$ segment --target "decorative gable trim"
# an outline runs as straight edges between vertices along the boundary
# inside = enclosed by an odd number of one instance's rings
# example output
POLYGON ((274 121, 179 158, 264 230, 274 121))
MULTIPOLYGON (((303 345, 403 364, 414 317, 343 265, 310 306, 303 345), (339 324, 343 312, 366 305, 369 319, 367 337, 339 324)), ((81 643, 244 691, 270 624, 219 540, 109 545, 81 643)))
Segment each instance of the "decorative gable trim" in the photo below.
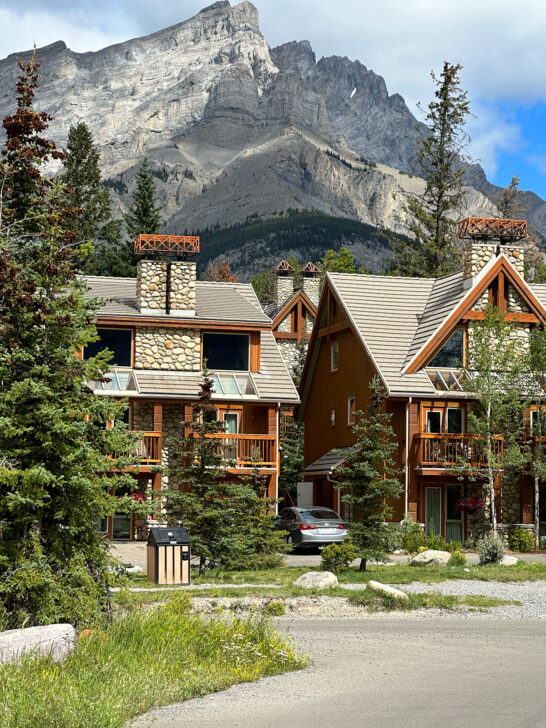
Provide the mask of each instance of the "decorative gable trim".
POLYGON ((316 306, 312 303, 303 290, 299 289, 283 306, 279 312, 276 315, 272 322, 272 328, 274 332, 280 324, 295 308, 301 302, 316 319, 317 310, 316 306))
POLYGON ((491 260, 482 270, 476 279, 476 283, 468 292, 453 311, 435 331, 424 345, 403 370, 402 374, 413 374, 419 371, 437 352, 441 348, 457 325, 464 320, 474 320, 483 318, 483 312, 471 311, 472 307, 488 289, 496 278, 499 277, 499 283, 503 288, 507 279, 514 287, 531 309, 531 314, 513 314, 506 312, 506 319, 526 321, 540 321, 546 324, 546 311, 529 287, 525 281, 502 252, 498 257, 491 260))

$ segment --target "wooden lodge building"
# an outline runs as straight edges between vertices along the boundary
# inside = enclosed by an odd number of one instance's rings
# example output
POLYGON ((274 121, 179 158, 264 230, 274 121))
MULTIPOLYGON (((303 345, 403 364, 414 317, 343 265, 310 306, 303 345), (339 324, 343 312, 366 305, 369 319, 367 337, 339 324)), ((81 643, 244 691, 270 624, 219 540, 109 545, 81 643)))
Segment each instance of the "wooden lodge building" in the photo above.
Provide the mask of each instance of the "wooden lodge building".
MULTIPOLYGON (((516 334, 524 347, 534 325, 546 322, 546 285, 527 284, 524 275, 524 247, 521 239, 526 233, 526 222, 470 218, 461 223, 460 232, 463 242, 463 270, 438 279, 328 273, 323 287, 300 390, 302 401, 298 413, 305 423, 305 480, 313 482, 313 503, 343 510, 336 484, 336 467, 344 460, 337 449, 352 445, 355 411, 365 410, 369 403, 369 382, 378 375, 387 393, 386 406, 398 442, 397 465, 404 470, 402 495, 394 504, 392 520, 399 522, 407 513, 430 529, 431 524, 448 540, 464 541, 468 531, 468 515, 456 510, 458 497, 484 494, 481 483, 461 482, 447 466, 457 464, 453 453, 473 453, 473 436, 467 432, 467 410, 473 399, 462 383, 460 364, 465 361, 469 322, 482 318, 488 301, 492 299, 509 320, 516 321, 516 334)), ((498 493, 497 511, 499 522, 508 527, 516 523, 529 524, 533 521, 531 484, 522 478, 520 482, 498 493)), ((541 533, 546 536, 546 492, 541 491, 541 533)))
MULTIPOLYGON (((136 251, 145 256, 138 262, 137 279, 86 276, 87 296, 105 299, 97 314, 97 328, 101 340, 85 348, 84 355, 94 355, 105 346, 114 353, 112 368, 105 381, 90 384, 97 396, 122 397, 129 400, 128 421, 130 429, 140 432, 140 469, 135 478, 141 486, 151 484, 158 492, 167 479, 157 468, 168 465, 169 455, 164 439, 192 417, 192 403, 198 398, 204 360, 215 381, 214 401, 225 430, 218 437, 222 451, 233 475, 249 472, 258 457, 261 474, 266 478, 268 496, 277 498, 279 466, 279 433, 281 408, 296 406, 300 399, 272 334, 272 321, 264 312, 250 284, 196 281, 196 263, 186 258, 199 250, 199 239, 192 237, 142 235, 136 240, 136 251)), ((120 513, 101 520, 97 527, 112 539, 144 538, 148 527, 144 520, 120 513)))

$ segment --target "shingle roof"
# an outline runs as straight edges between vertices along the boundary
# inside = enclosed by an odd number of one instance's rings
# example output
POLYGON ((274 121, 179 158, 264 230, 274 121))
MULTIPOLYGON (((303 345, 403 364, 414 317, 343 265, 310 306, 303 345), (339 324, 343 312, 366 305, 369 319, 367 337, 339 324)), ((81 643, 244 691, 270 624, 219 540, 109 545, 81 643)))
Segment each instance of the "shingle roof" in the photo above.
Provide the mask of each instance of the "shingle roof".
POLYGON ((391 394, 434 394, 434 388, 425 372, 403 376, 401 372, 436 281, 435 279, 328 273, 327 276, 333 286, 391 394))
MULTIPOLYGON (((202 320, 270 324, 270 319, 263 311, 251 285, 242 283, 226 283, 197 281, 196 286, 196 318, 202 320)), ((109 299, 99 310, 99 314, 113 316, 141 316, 136 304, 136 279, 98 276, 86 276, 85 279, 88 289, 86 296, 109 299)))
POLYGON ((328 473, 336 468, 344 462, 350 450, 349 448, 335 448, 326 453, 305 468, 304 472, 309 474, 314 473, 328 473))
POLYGON ((252 374, 260 398, 273 399, 280 401, 299 403, 299 396, 271 331, 261 331, 261 338, 260 367, 260 372, 252 374))

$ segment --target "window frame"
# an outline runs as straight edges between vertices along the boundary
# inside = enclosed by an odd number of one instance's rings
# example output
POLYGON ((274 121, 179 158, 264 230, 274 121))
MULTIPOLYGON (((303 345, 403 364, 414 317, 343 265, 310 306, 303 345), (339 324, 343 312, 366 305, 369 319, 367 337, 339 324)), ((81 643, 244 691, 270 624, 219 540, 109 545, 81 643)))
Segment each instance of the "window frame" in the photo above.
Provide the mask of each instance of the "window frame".
POLYGON ((450 335, 436 351, 424 368, 440 370, 459 369, 461 365, 463 368, 467 366, 467 357, 468 335, 467 326, 463 324, 461 325, 457 325, 453 330, 450 335), (440 366, 433 364, 434 360, 458 330, 462 330, 463 334, 462 347, 462 361, 460 366, 456 365, 446 365, 440 366))
POLYGON ((334 342, 330 344, 330 369, 331 373, 339 371, 339 347, 338 342, 334 342), (335 367, 334 364, 334 357, 335 359, 335 367), (335 357, 333 356, 335 351, 335 357))
MULTIPOLYGON (((101 330, 110 331, 118 331, 129 332, 131 337, 129 359, 130 363, 127 365, 118 365, 115 361, 111 361, 109 364, 112 370, 116 368, 123 369, 130 369, 134 368, 135 335, 135 327, 105 326, 96 325, 97 332, 98 334, 101 330)), ((81 354, 82 361, 86 359, 86 350, 89 345, 88 345, 82 347, 81 354)), ((96 344, 100 342, 100 335, 99 338, 96 342, 91 342, 91 344, 96 344)), ((105 348, 108 349, 107 345, 105 348)))
POLYGON ((446 412, 444 429, 446 434, 464 434, 465 430, 465 411, 463 407, 448 407, 444 408, 446 412), (461 428, 460 432, 449 432, 448 428, 449 424, 449 417, 450 411, 457 411, 461 413, 461 428))
POLYGON ((214 372, 242 373, 241 372, 251 373, 251 334, 247 332, 228 332, 208 330, 208 331, 203 331, 201 335, 201 369, 203 369, 203 363, 206 358, 205 353, 205 338, 207 335, 222 336, 244 336, 248 339, 247 358, 247 369, 223 369, 216 367, 212 367, 207 360, 207 368, 214 372))
POLYGON ((356 395, 349 395, 347 399, 347 423, 349 427, 356 425, 356 420, 355 416, 356 412, 356 395))

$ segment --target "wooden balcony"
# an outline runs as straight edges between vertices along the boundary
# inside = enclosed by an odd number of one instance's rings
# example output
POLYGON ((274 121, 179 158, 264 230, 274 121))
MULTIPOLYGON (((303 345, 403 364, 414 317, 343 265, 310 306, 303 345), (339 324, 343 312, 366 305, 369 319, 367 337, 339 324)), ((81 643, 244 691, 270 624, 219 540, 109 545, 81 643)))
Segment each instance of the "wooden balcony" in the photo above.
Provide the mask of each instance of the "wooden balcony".
POLYGON ((230 434, 220 433, 206 436, 218 440, 218 451, 225 462, 233 462, 235 468, 251 468, 255 467, 266 468, 277 468, 276 435, 230 434))
MULTIPOLYGON (((485 437, 469 434, 452 434, 420 433, 415 436, 417 444, 417 466, 422 467, 434 467, 441 468, 462 465, 481 467, 487 465, 484 454, 485 444, 485 437)), ((496 458, 502 462, 503 448, 503 441, 501 436, 494 436, 493 449, 496 458)))
POLYGON ((141 465, 158 465, 161 463, 162 445, 162 432, 140 432, 140 439, 137 445, 138 449, 137 451, 141 465))

